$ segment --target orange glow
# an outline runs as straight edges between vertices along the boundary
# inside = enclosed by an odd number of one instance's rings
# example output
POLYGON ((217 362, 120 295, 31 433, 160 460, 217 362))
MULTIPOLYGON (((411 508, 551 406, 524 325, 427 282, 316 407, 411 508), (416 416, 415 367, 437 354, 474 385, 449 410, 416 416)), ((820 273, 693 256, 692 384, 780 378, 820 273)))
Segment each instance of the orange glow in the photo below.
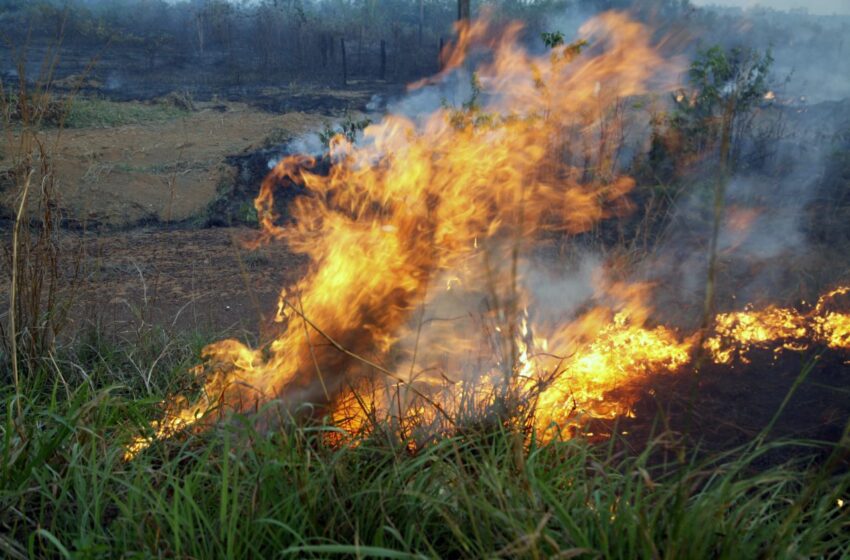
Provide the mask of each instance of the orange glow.
POLYGON ((742 312, 721 314, 715 317, 715 334, 706 341, 706 346, 715 362, 723 364, 731 363, 736 358, 748 364, 747 352, 753 348, 772 347, 777 354, 783 350, 802 351, 807 349, 814 343, 820 343, 834 349, 850 349, 850 315, 829 310, 827 306, 834 300, 850 292, 850 287, 840 287, 821 296, 814 308, 807 312, 772 306, 756 311, 749 308, 742 312))
POLYGON ((850 287, 840 287, 826 294, 819 299, 814 311, 815 333, 829 347, 835 349, 843 349, 850 348, 850 314, 842 313, 827 309, 828 305, 838 298, 847 296, 850 292, 850 287))
POLYGON ((578 415, 599 418, 609 418, 629 414, 633 399, 623 395, 615 399, 606 397, 611 391, 624 388, 644 380, 651 374, 663 371, 676 372, 689 361, 693 340, 680 341, 675 332, 664 327, 649 328, 639 323, 632 323, 627 312, 620 312, 611 319, 608 313, 602 311, 605 321, 595 329, 595 337, 588 343, 579 347, 563 365, 563 369, 539 395, 534 425, 543 432, 553 425, 564 428, 578 415))
POLYGON ((790 349, 794 348, 793 343, 806 338, 807 330, 805 318, 793 310, 770 307, 759 311, 746 310, 742 312, 719 314, 715 319, 715 335, 707 340, 706 345, 716 363, 728 364, 736 357, 747 363, 746 352, 755 346, 782 342, 790 349))

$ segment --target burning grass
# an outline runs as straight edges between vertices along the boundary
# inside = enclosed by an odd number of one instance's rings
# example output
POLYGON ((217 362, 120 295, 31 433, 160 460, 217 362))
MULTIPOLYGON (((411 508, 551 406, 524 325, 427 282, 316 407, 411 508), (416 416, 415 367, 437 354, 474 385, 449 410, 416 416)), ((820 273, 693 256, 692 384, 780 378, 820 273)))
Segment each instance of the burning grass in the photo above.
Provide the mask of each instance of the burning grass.
MULTIPOLYGON (((519 44, 520 24, 496 30, 483 20, 459 28, 458 44, 448 57, 444 73, 463 64, 473 46, 491 50, 492 60, 481 64, 475 76, 488 100, 468 104, 465 111, 437 110, 416 120, 393 114, 366 129, 362 146, 338 135, 331 143, 329 174, 315 173, 315 159, 300 154, 282 159, 264 181, 255 205, 262 230, 255 244, 282 242, 311 261, 303 279, 282 289, 276 318, 281 332, 261 347, 250 347, 232 339, 210 344, 196 372, 204 387, 199 399, 180 397, 170 404, 164 418, 152 425, 156 437, 164 437, 198 422, 213 408, 236 410, 281 397, 294 403, 304 399, 332 404, 352 385, 352 371, 364 367, 403 386, 413 400, 385 396, 375 406, 418 409, 424 400, 444 418, 450 415, 421 385, 473 376, 483 387, 504 393, 542 382, 529 374, 539 371, 558 374, 556 365, 530 363, 535 326, 520 334, 521 317, 533 298, 523 284, 519 256, 547 235, 572 235, 588 231, 602 220, 625 213, 634 180, 615 173, 608 152, 599 153, 594 178, 583 177, 579 169, 556 154, 565 146, 552 144, 551 138, 577 143, 594 133, 599 115, 619 98, 644 93, 653 79, 676 68, 653 48, 649 31, 620 12, 593 17, 582 29, 582 41, 557 48, 549 55, 533 56, 519 44), (281 225, 274 200, 277 188, 286 182, 302 185, 309 194, 292 203, 292 220, 281 225), (472 323, 437 320, 424 330, 415 325, 415 312, 453 307, 472 318, 472 323), (580 48, 592 39, 596 45, 583 56, 580 48)), ((550 337, 566 342, 554 352, 555 364, 600 327, 593 315, 575 322, 557 317, 550 337)), ((648 315, 634 300, 639 287, 614 287, 611 294, 624 301, 629 328, 642 329, 648 315)), ((613 382, 600 381, 591 391, 597 401, 613 382)), ((127 452, 131 457, 150 440, 143 435, 127 452)))

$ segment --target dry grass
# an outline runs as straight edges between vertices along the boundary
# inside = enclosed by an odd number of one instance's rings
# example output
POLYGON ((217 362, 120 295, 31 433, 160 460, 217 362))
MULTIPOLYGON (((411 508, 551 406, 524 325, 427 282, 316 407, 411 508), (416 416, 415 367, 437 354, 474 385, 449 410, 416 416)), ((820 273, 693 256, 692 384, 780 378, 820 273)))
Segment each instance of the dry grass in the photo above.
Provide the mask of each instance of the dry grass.
POLYGON ((0 86, 0 111, 6 142, 6 159, 12 163, 6 172, 10 193, 4 193, 11 202, 13 224, 11 236, 4 239, 3 250, 9 282, 8 301, 0 308, 5 310, 0 321, 0 341, 9 361, 17 393, 20 398, 21 371, 32 371, 45 362, 55 359, 57 338, 68 323, 68 314, 80 276, 83 246, 61 248, 59 239, 61 222, 60 206, 57 197, 57 182, 52 155, 59 141, 64 113, 56 115, 57 107, 65 105, 51 98, 51 86, 58 55, 58 46, 49 51, 33 84, 29 83, 23 53, 18 64, 19 85, 15 91, 0 86), (44 124, 58 120, 61 128, 50 133, 44 133, 44 124))

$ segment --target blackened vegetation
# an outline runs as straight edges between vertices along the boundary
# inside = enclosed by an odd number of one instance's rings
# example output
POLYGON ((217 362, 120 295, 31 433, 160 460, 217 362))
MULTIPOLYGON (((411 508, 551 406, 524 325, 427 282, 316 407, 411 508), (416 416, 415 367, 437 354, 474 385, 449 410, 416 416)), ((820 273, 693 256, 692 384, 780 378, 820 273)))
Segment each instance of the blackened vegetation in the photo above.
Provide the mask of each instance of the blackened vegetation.
POLYGON ((338 117, 351 110, 364 111, 371 107, 377 95, 383 98, 401 95, 405 88, 402 83, 387 84, 387 83, 363 82, 356 84, 349 84, 343 94, 330 88, 308 89, 284 89, 276 91, 265 88, 242 88, 226 97, 228 101, 243 101, 265 111, 276 113, 298 112, 313 113, 334 117, 338 117))
MULTIPOLYGON (((285 144, 227 158, 227 162, 235 170, 232 181, 221 184, 219 195, 212 203, 207 211, 206 225, 210 227, 230 226, 236 224, 257 224, 257 216, 252 203, 259 193, 259 185, 269 173, 272 166, 280 159, 289 154, 285 144)), ((277 185, 274 198, 275 208, 281 223, 290 220, 289 205, 295 197, 305 195, 308 191, 301 185, 296 183, 287 177, 277 185)), ((319 156, 316 161, 316 165, 308 170, 313 173, 324 175, 330 172, 331 162, 327 156, 319 156)))
POLYGON ((86 94, 100 94, 115 99, 148 99, 187 88, 196 99, 205 100, 214 95, 251 101, 260 92, 259 86, 291 86, 298 88, 384 82, 405 83, 436 72, 440 38, 450 36, 455 15, 453 2, 430 2, 420 10, 416 2, 354 4, 280 1, 268 0, 243 4, 221 0, 206 0, 195 2, 127 2, 115 3, 84 0, 58 1, 3 0, 0 4, 0 27, 3 81, 15 81, 16 75, 9 59, 25 55, 30 67, 38 67, 48 49, 61 40, 64 52, 55 70, 58 78, 89 73, 80 90, 86 94))
MULTIPOLYGON (((234 170, 231 180, 223 182, 220 186, 218 196, 209 207, 205 225, 212 227, 240 224, 256 225, 257 217, 253 205, 253 201, 259 193, 259 186, 277 162, 290 155, 298 155, 291 138, 285 141, 268 141, 265 147, 242 154, 228 157, 225 162, 234 170)), ((350 142, 355 142, 364 129, 373 122, 368 118, 356 118, 346 109, 342 120, 336 125, 326 124, 323 130, 316 134, 319 146, 325 153, 316 155, 316 165, 308 171, 322 175, 328 174, 332 164, 327 154, 327 150, 332 140, 338 135, 350 142)), ((275 198, 276 213, 285 219, 288 215, 288 207, 293 198, 306 192, 304 188, 287 179, 279 185, 275 198)))
MULTIPOLYGON (((707 363, 695 374, 660 374, 640 389, 642 396, 634 408, 635 418, 620 418, 613 422, 597 422, 594 436, 598 439, 614 438, 630 446, 640 447, 651 438, 666 432, 674 437, 669 449, 672 453, 683 444, 710 454, 737 447, 761 437, 766 441, 781 439, 808 440, 814 447, 796 451, 808 456, 817 447, 820 453, 827 453, 831 448, 818 445, 840 442, 850 416, 850 353, 816 346, 805 352, 783 350, 777 346, 756 348, 746 353, 747 363, 738 359, 732 364, 707 363)), ((795 453, 791 448, 783 448, 779 453, 765 454, 760 466, 783 463, 795 453)), ((843 458, 843 468, 850 468, 850 455, 843 458)))

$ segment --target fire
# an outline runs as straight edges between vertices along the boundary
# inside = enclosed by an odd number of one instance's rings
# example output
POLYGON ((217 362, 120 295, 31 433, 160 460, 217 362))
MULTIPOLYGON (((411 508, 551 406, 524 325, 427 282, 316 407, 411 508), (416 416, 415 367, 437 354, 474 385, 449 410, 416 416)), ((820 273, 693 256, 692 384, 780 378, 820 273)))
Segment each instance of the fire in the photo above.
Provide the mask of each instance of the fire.
POLYGON ((562 428, 569 424, 576 411, 595 418, 611 418, 629 413, 629 408, 633 403, 626 399, 610 399, 605 396, 612 391, 639 382, 654 373, 661 371, 675 372, 690 361, 691 340, 680 340, 675 332, 664 327, 648 328, 640 324, 632 324, 629 317, 624 311, 615 315, 612 320, 600 328, 592 341, 577 350, 565 363, 562 370, 555 376, 552 384, 541 392, 537 404, 536 426, 541 432, 554 425, 562 428))
POLYGON ((816 305, 813 313, 814 329, 818 337, 829 347, 835 349, 843 349, 850 348, 850 314, 842 313, 827 309, 828 305, 838 298, 850 295, 850 286, 843 286, 831 291, 820 298, 816 305))
POLYGON ((842 349, 850 347, 850 315, 846 314, 830 313, 827 316, 819 318, 817 323, 818 333, 825 341, 830 348, 837 349, 842 349))
MULTIPOLYGON (((511 386, 520 394, 533 395, 534 414, 531 425, 542 439, 582 425, 588 418, 605 419, 632 415, 631 408, 640 396, 641 383, 653 375, 678 373, 693 363, 700 339, 697 333, 684 336, 669 327, 647 325, 648 309, 643 303, 647 286, 636 284, 628 287, 625 294, 622 287, 606 287, 603 292, 620 296, 622 309, 616 311, 604 306, 597 307, 545 337, 532 334, 526 313, 520 321, 517 341, 518 355, 511 386)), ((770 348, 777 354, 784 351, 805 351, 814 344, 850 351, 850 315, 826 310, 827 303, 842 295, 850 293, 850 287, 842 287, 823 295, 809 312, 771 306, 757 310, 750 306, 742 311, 718 314, 715 318, 711 335, 702 342, 707 355, 716 364, 750 363, 748 355, 755 348, 770 348)), ((356 434, 378 419, 415 420, 428 425, 434 422, 435 414, 414 400, 416 408, 392 405, 398 394, 386 391, 382 399, 359 387, 344 393, 334 411, 334 424, 356 434)), ((491 402, 501 374, 497 367, 477 381, 478 393, 471 398, 478 405, 491 402)), ((448 404, 458 399, 458 388, 454 388, 443 394, 441 402, 448 404)))
MULTIPOLYGON (((213 421, 210 412, 246 411, 274 401, 284 406, 303 401, 326 403, 333 422, 348 432, 360 431, 377 419, 387 418, 396 433, 408 435, 415 427, 433 425, 500 402, 511 402, 534 413, 533 425, 540 429, 571 423, 577 414, 609 418, 628 412, 636 397, 630 393, 611 400, 608 395, 659 371, 678 371, 689 362, 696 338, 649 322, 651 311, 645 304, 646 286, 601 286, 594 298, 600 305, 578 316, 567 314, 548 325, 534 322, 535 301, 525 284, 526 254, 551 235, 578 234, 629 210, 627 195, 634 182, 613 172, 612 153, 587 154, 580 169, 563 157, 566 145, 584 145, 596 135, 609 106, 621 98, 645 93, 651 80, 659 80, 677 67, 652 48, 650 32, 621 13, 607 13, 590 20, 579 32, 589 46, 582 54, 576 44, 559 48, 544 56, 532 56, 518 44, 520 25, 512 24, 497 35, 485 20, 461 27, 457 46, 444 55, 444 74, 462 69, 475 49, 483 46, 492 54, 474 72, 482 97, 464 111, 442 107, 416 120, 393 114, 364 130, 364 140, 355 146, 339 136, 330 143, 331 171, 322 174, 315 158, 299 155, 283 158, 264 181, 255 203, 262 228, 253 246, 279 241, 309 260, 304 278, 281 291, 276 319, 280 333, 258 349, 231 339, 208 345, 195 372, 200 386, 199 398, 171 401, 150 435, 137 438, 125 451, 129 459, 157 439, 213 421), (275 189, 291 183, 302 185, 308 193, 291 202, 291 219, 282 223, 275 207, 275 189)), ((818 312, 818 333, 839 345, 848 343, 846 316, 818 312)), ((719 335, 723 341, 768 340, 742 319, 734 319, 719 335)))
POLYGON ((715 362, 723 364, 731 363, 734 358, 748 364, 747 352, 754 348, 772 346, 776 353, 786 350, 802 351, 808 349, 814 341, 835 349, 850 349, 850 315, 829 310, 827 306, 833 300, 850 292, 850 287, 840 287, 821 296, 814 308, 807 312, 771 306, 757 311, 749 308, 742 312, 721 314, 715 318, 715 334, 705 342, 715 362))
POLYGON ((716 363, 727 364, 737 357, 747 364, 746 352, 752 347, 781 341, 786 349, 795 349, 794 343, 806 338, 807 330, 805 319, 794 310, 771 307, 758 311, 747 310, 742 312, 720 314, 715 319, 715 335, 707 340, 706 345, 716 363))

